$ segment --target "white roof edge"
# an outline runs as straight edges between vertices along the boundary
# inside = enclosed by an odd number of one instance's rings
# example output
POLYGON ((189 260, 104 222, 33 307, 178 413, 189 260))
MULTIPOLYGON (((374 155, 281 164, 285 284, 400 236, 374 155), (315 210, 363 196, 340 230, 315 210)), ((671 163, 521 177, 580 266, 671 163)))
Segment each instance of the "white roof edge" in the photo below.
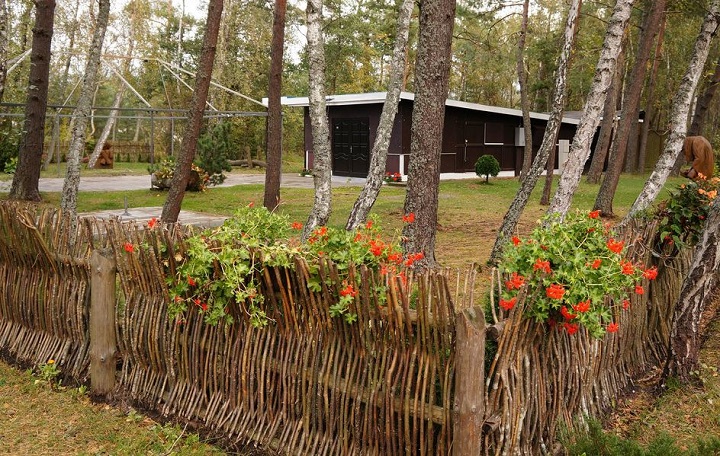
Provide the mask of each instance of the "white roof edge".
MULTIPOLYGON (((387 92, 370 92, 372 93, 329 95, 326 98, 326 106, 374 104, 385 102, 387 92)), ((472 110, 496 113, 521 117, 523 112, 518 109, 499 107, 447 99, 446 106, 462 108, 472 110)), ((285 106, 296 107, 304 107, 309 105, 309 97, 281 97, 281 104, 285 106)), ((530 117, 535 119, 544 120, 548 120, 551 116, 546 113, 531 112, 530 117)), ((415 96, 413 92, 401 92, 400 99, 413 101, 415 96)), ((562 122, 568 124, 579 125, 579 118, 563 117, 562 122)), ((262 103, 267 106, 267 98, 262 98, 262 103)))

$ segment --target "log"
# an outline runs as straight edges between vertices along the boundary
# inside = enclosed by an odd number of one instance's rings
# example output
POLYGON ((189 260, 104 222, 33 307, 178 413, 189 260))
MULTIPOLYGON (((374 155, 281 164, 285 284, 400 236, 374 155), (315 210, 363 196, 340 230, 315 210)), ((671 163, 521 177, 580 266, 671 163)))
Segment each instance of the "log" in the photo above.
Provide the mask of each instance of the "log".
POLYGON ((99 396, 109 396, 115 387, 116 367, 116 345, 115 312, 116 295, 115 280, 116 268, 115 261, 110 250, 99 251, 95 250, 91 257, 91 297, 89 321, 90 345, 90 366, 91 394, 99 396))
POLYGON ((453 456, 482 454, 482 432, 485 410, 485 378, 484 369, 485 347, 485 319, 481 307, 474 307, 457 314, 456 321, 455 394, 454 407, 453 456))
MULTIPOLYGON (((231 166, 242 167, 248 167, 248 160, 244 159, 242 160, 228 160, 228 162, 231 166)), ((255 166, 259 167, 266 168, 267 166, 266 162, 264 161, 254 159, 250 161, 254 167, 255 166)))

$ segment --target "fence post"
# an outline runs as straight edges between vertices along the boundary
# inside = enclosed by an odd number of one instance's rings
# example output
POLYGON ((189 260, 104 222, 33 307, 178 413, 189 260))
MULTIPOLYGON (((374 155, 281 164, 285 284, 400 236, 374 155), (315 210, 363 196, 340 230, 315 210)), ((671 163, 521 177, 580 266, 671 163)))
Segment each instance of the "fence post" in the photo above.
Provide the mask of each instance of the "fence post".
POLYGON ((485 376, 484 372, 485 350, 485 321, 483 312, 480 307, 473 307, 456 314, 455 394, 454 403, 453 455, 457 456, 481 454, 482 436, 482 428, 485 411, 485 376))
POLYGON ((116 288, 115 281, 116 266, 111 250, 94 250, 90 258, 91 278, 91 296, 89 326, 90 338, 90 369, 91 393, 95 395, 106 395, 112 392, 115 386, 116 366, 115 353, 116 355, 115 318, 116 288))

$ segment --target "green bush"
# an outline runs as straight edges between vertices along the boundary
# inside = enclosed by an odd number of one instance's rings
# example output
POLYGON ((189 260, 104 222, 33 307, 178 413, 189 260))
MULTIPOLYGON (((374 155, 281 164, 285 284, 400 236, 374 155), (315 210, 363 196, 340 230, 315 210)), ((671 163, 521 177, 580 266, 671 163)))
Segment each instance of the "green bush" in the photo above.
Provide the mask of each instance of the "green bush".
POLYGON ((12 130, 10 131, 6 131, 0 132, 0 167, 5 172, 10 174, 14 173, 15 164, 16 164, 19 151, 19 146, 21 137, 19 131, 12 130))
POLYGON ((224 171, 231 171, 232 168, 228 162, 230 155, 232 146, 230 140, 230 123, 226 122, 220 122, 207 130, 198 140, 198 153, 199 159, 198 166, 207 172, 209 176, 209 183, 212 185, 220 185, 226 178, 224 171))
POLYGON ((484 155, 479 157, 475 164, 475 171, 477 175, 481 177, 485 176, 485 182, 489 184, 489 177, 492 176, 494 177, 498 175, 501 169, 498 160, 494 156, 490 155, 484 155))

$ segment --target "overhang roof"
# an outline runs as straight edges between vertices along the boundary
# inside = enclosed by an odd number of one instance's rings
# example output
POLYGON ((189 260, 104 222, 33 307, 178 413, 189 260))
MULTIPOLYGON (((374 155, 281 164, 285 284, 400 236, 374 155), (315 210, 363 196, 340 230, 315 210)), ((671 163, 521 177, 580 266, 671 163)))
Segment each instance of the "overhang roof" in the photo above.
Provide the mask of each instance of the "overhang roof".
MULTIPOLYGON (((326 106, 343 106, 352 105, 375 104, 384 103, 387 92, 373 92, 371 93, 328 95, 326 98, 326 106)), ((522 117, 522 111, 518 109, 506 108, 446 99, 446 106, 461 108, 471 110, 522 117)), ((281 104, 287 106, 304 107, 309 106, 309 97, 281 97, 281 104)), ((562 120, 563 123, 577 125, 579 122, 579 117, 573 116, 566 113, 562 120)), ((546 113, 541 113, 531 112, 530 117, 534 119, 543 120, 548 120, 550 115, 546 113)), ((413 101, 415 96, 414 93, 406 92, 401 92, 400 99, 405 100, 413 101)), ((267 106, 267 98, 263 98, 262 102, 267 106)))

